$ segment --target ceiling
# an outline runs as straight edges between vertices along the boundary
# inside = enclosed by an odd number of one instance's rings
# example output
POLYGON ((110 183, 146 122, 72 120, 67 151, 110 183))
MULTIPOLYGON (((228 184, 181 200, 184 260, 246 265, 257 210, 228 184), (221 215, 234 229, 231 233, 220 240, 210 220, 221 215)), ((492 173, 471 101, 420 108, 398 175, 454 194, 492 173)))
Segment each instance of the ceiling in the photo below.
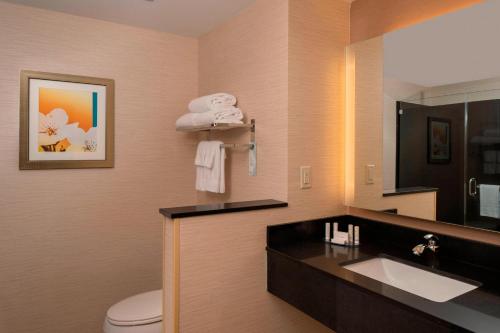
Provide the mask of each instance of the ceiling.
POLYGON ((89 17, 124 24, 167 32, 188 36, 199 37, 235 15, 255 1, 255 0, 138 0, 10 0, 3 0, 12 3, 31 6, 81 16, 89 17))
POLYGON ((500 43, 498 43, 498 36, 500 29, 500 1, 494 0, 489 0, 469 8, 439 17, 410 27, 386 34, 384 38, 384 67, 385 77, 426 87, 431 87, 487 79, 500 76, 500 43))

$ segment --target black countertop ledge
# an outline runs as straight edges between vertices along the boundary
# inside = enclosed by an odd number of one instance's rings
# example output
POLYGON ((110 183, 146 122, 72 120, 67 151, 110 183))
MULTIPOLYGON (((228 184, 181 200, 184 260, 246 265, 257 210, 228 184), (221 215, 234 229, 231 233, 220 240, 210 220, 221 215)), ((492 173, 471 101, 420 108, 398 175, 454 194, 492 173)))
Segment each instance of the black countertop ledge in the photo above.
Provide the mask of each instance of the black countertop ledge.
POLYGON ((221 203, 202 205, 167 208, 161 208, 159 213, 171 219, 192 217, 199 216, 221 214, 237 212, 259 210, 284 207, 288 207, 288 203, 271 199, 265 200, 248 201, 229 203, 221 203))
POLYGON ((436 192, 440 190, 438 188, 428 187, 418 186, 416 187, 411 187, 397 188, 393 191, 383 193, 383 197, 394 196, 403 195, 414 194, 432 192, 436 192))
POLYGON ((369 243, 362 243, 360 247, 350 248, 326 243, 322 240, 300 239, 294 239, 289 234, 285 237, 292 238, 291 242, 286 241, 268 245, 267 250, 283 255, 302 264, 307 265, 342 280, 373 293, 397 302, 412 309, 467 330, 480 333, 500 333, 500 277, 498 272, 494 272, 462 262, 442 258, 436 269, 427 266, 421 262, 423 258, 412 255, 410 250, 404 251, 393 247, 389 244, 385 245, 369 243), (480 286, 472 291, 445 302, 434 302, 346 269, 342 266, 352 262, 361 261, 377 257, 385 257, 460 280, 474 284, 479 282, 480 286))

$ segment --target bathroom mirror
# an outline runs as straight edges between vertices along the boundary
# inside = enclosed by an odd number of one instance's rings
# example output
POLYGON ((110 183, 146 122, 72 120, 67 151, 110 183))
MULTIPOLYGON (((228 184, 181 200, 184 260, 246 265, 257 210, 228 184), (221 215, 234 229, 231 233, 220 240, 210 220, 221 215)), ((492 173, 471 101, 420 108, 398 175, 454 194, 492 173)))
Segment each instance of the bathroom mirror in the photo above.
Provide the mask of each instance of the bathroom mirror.
POLYGON ((384 35, 384 133, 383 180, 385 193, 411 187, 437 188, 436 217, 438 221, 500 231, 500 45, 497 41, 500 28, 500 3, 496 1, 488 1, 438 18, 384 35))

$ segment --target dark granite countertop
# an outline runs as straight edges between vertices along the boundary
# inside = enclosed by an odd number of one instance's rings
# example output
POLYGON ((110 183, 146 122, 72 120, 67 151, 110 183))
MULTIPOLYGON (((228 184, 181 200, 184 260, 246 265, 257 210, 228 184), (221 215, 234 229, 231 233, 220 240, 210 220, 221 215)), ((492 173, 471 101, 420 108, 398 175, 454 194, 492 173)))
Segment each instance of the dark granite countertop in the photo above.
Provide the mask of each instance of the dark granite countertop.
MULTIPOLYGON (((279 231, 285 231, 283 238, 275 241, 277 233, 272 234, 268 233, 268 250, 284 255, 301 263, 322 271, 344 281, 372 292, 443 321, 473 332, 500 333, 500 274, 495 270, 481 266, 476 266, 446 257, 433 259, 433 267, 429 266, 428 258, 417 257, 410 252, 411 248, 405 251, 390 243, 384 244, 367 241, 358 247, 350 248, 326 243, 319 238, 311 239, 310 235, 314 233, 317 237, 320 228, 311 233, 311 229, 304 225, 300 225, 294 230, 309 233, 309 237, 304 238, 286 230, 281 225, 279 231), (351 271, 343 267, 348 263, 381 256, 387 257, 443 275, 467 282, 476 283, 480 285, 477 289, 442 303, 429 300, 351 271)), ((446 245, 453 249, 453 241, 445 240, 446 245)), ((490 257, 496 254, 490 251, 490 257)), ((323 226, 324 220, 319 223, 323 226)), ((410 247, 417 244, 409 244, 410 247)))
POLYGON ((391 196, 403 195, 414 194, 430 192, 436 192, 440 190, 438 188, 419 186, 416 187, 411 187, 397 188, 393 191, 388 192, 384 192, 383 195, 384 197, 391 196))
POLYGON ((172 219, 199 216, 229 213, 247 211, 267 209, 284 207, 288 207, 288 203, 276 200, 268 199, 270 200, 264 200, 248 201, 229 203, 221 203, 202 205, 167 208, 161 208, 160 213, 165 216, 172 219))

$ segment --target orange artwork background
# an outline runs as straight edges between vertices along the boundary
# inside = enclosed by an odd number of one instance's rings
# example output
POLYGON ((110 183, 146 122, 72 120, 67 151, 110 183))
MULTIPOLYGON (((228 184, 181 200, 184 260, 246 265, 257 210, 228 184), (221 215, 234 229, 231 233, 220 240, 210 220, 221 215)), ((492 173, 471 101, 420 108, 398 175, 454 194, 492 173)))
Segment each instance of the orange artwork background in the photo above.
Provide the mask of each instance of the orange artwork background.
POLYGON ((88 91, 80 91, 49 88, 39 88, 39 112, 46 115, 56 108, 60 108, 66 111, 69 117, 68 124, 78 122, 80 127, 86 132, 93 126, 93 114, 92 93, 88 91))

